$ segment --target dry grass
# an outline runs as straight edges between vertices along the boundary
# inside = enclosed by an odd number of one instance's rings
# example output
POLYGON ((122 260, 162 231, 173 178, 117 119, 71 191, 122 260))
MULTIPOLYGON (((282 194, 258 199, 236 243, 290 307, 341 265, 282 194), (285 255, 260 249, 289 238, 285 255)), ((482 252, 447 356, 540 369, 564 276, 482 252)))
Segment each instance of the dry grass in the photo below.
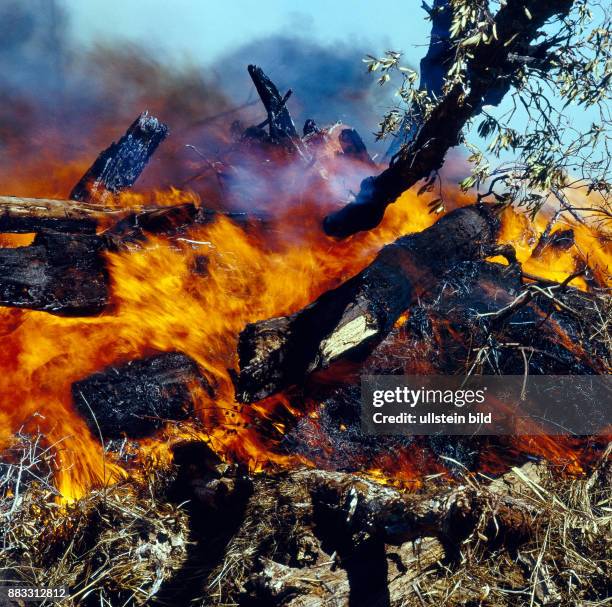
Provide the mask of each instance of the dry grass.
POLYGON ((0 464, 0 575, 3 581, 12 580, 35 586, 68 586, 72 597, 61 604, 68 606, 90 604, 103 606, 140 605, 148 604, 163 582, 171 577, 186 560, 188 540, 188 516, 183 510, 165 502, 156 494, 156 483, 123 483, 101 490, 93 491, 85 498, 69 504, 60 504, 51 482, 54 463, 52 449, 44 447, 40 437, 19 436, 0 464))
MULTIPOLYGON (((586 478, 561 478, 549 469, 541 467, 536 479, 517 470, 517 485, 510 491, 532 505, 538 512, 534 527, 535 531, 532 539, 514 550, 502 549, 491 551, 479 535, 479 529, 485 529, 495 513, 485 512, 475 532, 465 542, 462 548, 460 562, 439 567, 425 575, 420 583, 420 599, 415 605, 529 606, 538 605, 558 605, 596 607, 612 604, 609 591, 612 584, 612 444, 603 455, 600 465, 586 478)), ((479 491, 486 492, 496 488, 480 486, 479 491)))
MULTIPOLYGON (((0 567, 3 579, 15 579, 32 585, 69 586, 73 597, 62 605, 124 606, 153 604, 158 590, 188 565, 189 523, 187 512, 165 501, 163 483, 125 483, 94 492, 73 504, 59 505, 51 482, 52 452, 37 438, 20 436, 16 442, 8 460, 0 465, 0 567)), ((545 466, 518 469, 509 483, 466 475, 464 481, 482 497, 484 503, 495 504, 495 495, 501 491, 537 512, 532 521, 534 533, 529 541, 513 548, 507 544, 497 547, 484 534, 496 516, 495 508, 484 508, 472 534, 461 545, 459 558, 436 563, 415 574, 414 567, 400 601, 394 596, 391 607, 458 605, 489 607, 548 605, 601 607, 611 604, 608 590, 612 585, 612 447, 607 448, 599 466, 586 478, 561 477, 545 466)), ((244 584, 258 575, 263 557, 283 564, 293 554, 293 565, 306 579, 314 563, 299 555, 317 547, 316 530, 306 505, 309 499, 307 487, 291 480, 294 476, 286 473, 282 482, 276 476, 260 477, 256 482, 258 488, 216 568, 202 573, 200 606, 241 605, 244 584)), ((334 567, 334 557, 322 555, 318 567, 334 567)), ((290 596, 274 605, 294 606, 290 596)))

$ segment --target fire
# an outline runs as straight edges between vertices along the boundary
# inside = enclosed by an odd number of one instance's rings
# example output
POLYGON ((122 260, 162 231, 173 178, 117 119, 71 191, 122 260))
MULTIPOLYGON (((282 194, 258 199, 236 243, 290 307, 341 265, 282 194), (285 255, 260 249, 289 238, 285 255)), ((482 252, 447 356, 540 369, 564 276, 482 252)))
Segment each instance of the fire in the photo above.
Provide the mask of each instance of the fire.
MULTIPOLYGON (((285 430, 279 412, 292 416, 301 415, 285 393, 248 407, 236 403, 229 369, 237 369, 236 347, 238 335, 247 323, 296 311, 366 266, 383 246, 402 235, 427 228, 438 218, 428 212, 427 199, 409 190, 389 210, 381 227, 338 243, 325 237, 319 225, 340 187, 334 175, 346 170, 329 153, 324 178, 312 189, 295 194, 271 190, 268 206, 271 216, 266 225, 241 226, 221 214, 212 224, 193 227, 180 237, 153 236, 134 250, 106 254, 112 289, 112 305, 101 315, 90 318, 67 318, 36 311, 0 308, 0 333, 4 342, 0 355, 0 450, 8 445, 14 433, 41 431, 58 454, 57 486, 66 500, 76 498, 93 486, 108 483, 129 473, 102 449, 99 438, 91 433, 72 405, 70 384, 104 367, 157 351, 179 350, 195 359, 213 387, 216 395, 196 394, 196 419, 182 425, 169 427, 158 436, 141 442, 141 452, 156 463, 168 461, 172 441, 185 436, 203 438, 224 458, 248 463, 252 470, 295 464, 298 459, 277 453, 271 431, 280 438, 285 430)), ((525 271, 559 282, 577 270, 578 261, 587 259, 596 276, 605 277, 611 250, 592 229, 574 225, 576 246, 535 258, 532 254, 543 225, 513 212, 506 212, 500 241, 514 244, 525 271)), ((150 200, 159 205, 199 200, 195 193, 176 189, 149 194, 124 194, 118 203, 130 207, 150 200)), ((406 457, 385 459, 371 475, 409 482, 423 472, 406 457)), ((31 242, 31 235, 2 236, 1 246, 22 246, 31 242)), ((559 445, 539 443, 537 453, 557 457, 559 445)), ((467 196, 452 192, 456 206, 470 202, 467 196)), ((571 284, 587 289, 583 277, 571 284)))

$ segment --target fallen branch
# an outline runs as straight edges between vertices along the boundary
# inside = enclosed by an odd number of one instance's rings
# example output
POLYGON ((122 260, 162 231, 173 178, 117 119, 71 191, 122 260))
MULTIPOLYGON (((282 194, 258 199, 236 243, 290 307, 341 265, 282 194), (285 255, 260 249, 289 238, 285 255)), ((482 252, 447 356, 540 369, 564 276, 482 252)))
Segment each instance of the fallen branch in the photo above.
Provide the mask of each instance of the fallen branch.
POLYGON ((100 205, 74 201, 37 198, 27 198, 7 196, 0 196, 0 232, 28 233, 44 229, 52 229, 56 231, 69 232, 95 233, 97 226, 104 222, 108 223, 119 219, 129 213, 129 210, 107 207, 100 205))

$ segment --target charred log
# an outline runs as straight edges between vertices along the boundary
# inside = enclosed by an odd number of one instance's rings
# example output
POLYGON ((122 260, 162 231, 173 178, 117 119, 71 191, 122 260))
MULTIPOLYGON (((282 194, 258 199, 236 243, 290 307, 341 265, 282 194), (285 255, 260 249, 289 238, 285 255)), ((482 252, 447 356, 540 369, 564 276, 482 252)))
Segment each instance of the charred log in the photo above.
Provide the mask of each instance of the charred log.
POLYGON ((445 489, 426 498, 400 493, 395 489, 351 475, 334 472, 311 471, 303 473, 310 476, 307 481, 314 503, 327 516, 332 517, 333 525, 341 525, 350 535, 354 546, 378 537, 386 543, 396 545, 421 537, 436 536, 448 547, 456 547, 473 532, 480 516, 485 508, 490 507, 496 511, 497 528, 492 520, 487 538, 498 544, 506 541, 513 543, 525 541, 533 529, 533 516, 538 512, 525 502, 505 499, 503 495, 483 496, 473 489, 461 486, 449 491, 445 489))
POLYGON ((491 33, 489 43, 477 45, 466 67, 468 87, 458 84, 454 85, 431 112, 409 144, 396 155, 387 169, 378 175, 365 179, 354 201, 343 208, 327 216, 324 222, 324 230, 328 235, 343 238, 360 231, 371 229, 379 224, 388 205, 392 203, 405 191, 441 167, 448 150, 459 143, 462 130, 468 120, 481 111, 483 103, 494 95, 499 98, 504 96, 519 73, 521 67, 509 59, 514 54, 528 54, 530 45, 548 19, 554 16, 567 14, 573 4, 572 0, 553 1, 530 0, 526 2, 509 2, 502 5, 494 19, 495 36, 491 33))
MULTIPOLYGON (((32 245, 15 248, 0 248, 0 305, 41 310, 63 315, 92 315, 101 312, 109 300, 108 278, 103 255, 105 249, 120 249, 130 242, 146 239, 145 232, 170 234, 196 221, 196 206, 189 204, 167 207, 142 208, 137 211, 110 208, 99 205, 63 200, 0 197, 0 232, 37 233, 32 245), (98 229, 113 224, 115 226, 96 236, 98 229)), ((213 218, 202 218, 208 222, 213 218)))
POLYGON ((113 143, 99 155, 93 164, 74 187, 70 194, 70 199, 86 202, 103 201, 106 196, 116 194, 134 184, 141 174, 153 153, 168 134, 168 127, 144 111, 134 122, 119 141, 113 143))
POLYGON ((290 316, 261 321, 248 325, 240 335, 239 346, 240 372, 236 388, 237 398, 243 402, 252 402, 265 397, 289 385, 300 382, 306 374, 349 356, 361 356, 386 336, 399 316, 419 294, 431 288, 445 271, 460 261, 479 258, 494 243, 500 224, 492 206, 479 205, 459 209, 442 218, 433 226, 420 233, 404 236, 382 250, 372 264, 341 286, 324 294, 312 304, 290 316))
POLYGON ((109 367, 72 384, 73 400, 80 413, 86 420, 93 434, 105 438, 118 438, 124 435, 133 438, 150 435, 169 421, 185 420, 194 412, 193 390, 205 390, 210 392, 210 387, 194 360, 180 352, 171 352, 131 361, 123 365, 109 367))
POLYGON ((199 212, 191 202, 179 205, 151 209, 147 209, 129 214, 104 233, 105 238, 111 248, 118 249, 128 242, 141 241, 146 240, 146 233, 170 235, 194 223, 199 212))
POLYGON ((315 377, 306 387, 309 398, 321 403, 314 412, 315 416, 304 415, 284 434, 283 445, 286 452, 303 456, 320 468, 348 471, 376 468, 388 453, 410 452, 411 463, 418 468, 441 456, 448 457, 469 469, 478 469, 480 456, 493 448, 505 451, 507 460, 519 466, 526 460, 524 454, 510 455, 504 437, 428 437, 371 435, 362 431, 360 376, 365 375, 464 375, 468 373, 512 375, 588 375, 609 373, 608 362, 612 354, 605 336, 598 333, 603 312, 595 295, 559 285, 525 285, 518 265, 505 266, 484 261, 469 261, 458 264, 449 270, 434 287, 407 310, 407 320, 396 324, 385 339, 375 347, 365 360, 333 366, 323 377, 315 377))
POLYGON ((72 234, 43 230, 37 234, 32 244, 24 247, 0 249, 0 305, 46 311, 61 315, 90 315, 99 313, 109 301, 106 270, 102 254, 104 240, 93 234, 72 234))

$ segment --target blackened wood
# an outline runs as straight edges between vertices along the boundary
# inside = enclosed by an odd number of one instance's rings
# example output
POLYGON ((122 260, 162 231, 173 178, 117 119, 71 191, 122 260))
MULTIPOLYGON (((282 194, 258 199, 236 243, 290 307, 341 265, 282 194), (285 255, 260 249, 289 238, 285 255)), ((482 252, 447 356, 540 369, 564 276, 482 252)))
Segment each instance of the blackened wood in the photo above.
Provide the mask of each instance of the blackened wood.
POLYGON ((240 371, 236 384, 236 397, 243 402, 254 402, 290 385, 301 382, 306 374, 326 366, 342 358, 364 355, 389 332, 400 314, 423 292, 432 287, 444 272, 457 262, 482 257, 495 241, 499 228, 499 220, 493 207, 489 205, 475 205, 453 211, 422 232, 402 237, 384 248, 367 268, 337 288, 323 294, 312 304, 290 316, 261 321, 248 325, 240 335, 238 348, 240 371))
POLYGON ((209 390, 208 384, 200 372, 197 363, 185 354, 178 352, 168 352, 145 358, 134 360, 119 366, 111 366, 72 384, 73 400, 80 413, 86 420, 93 434, 108 439, 124 436, 135 438, 148 436, 167 422, 186 419, 193 413, 194 404, 192 390, 197 387, 209 390))
POLYGON ((346 128, 341 131, 339 137, 339 142, 344 154, 344 155, 352 157, 372 166, 376 166, 369 154, 363 140, 359 134, 355 129, 346 128))
POLYGON ((569 228, 564 230, 557 230, 551 234, 543 233, 532 253, 532 256, 537 257, 549 248, 560 251, 566 250, 572 247, 575 243, 575 238, 573 229, 569 228))
POLYGON ((286 106, 286 101, 280 94, 276 86, 259 66, 249 65, 248 70, 249 74, 264 105, 268 114, 268 118, 267 123, 269 127, 271 137, 279 141, 285 138, 294 139, 299 139, 298 134, 294 123, 286 106))
POLYGON ((113 143, 101 153, 90 168, 75 186, 70 195, 70 199, 88 202, 101 201, 109 194, 115 194, 133 185, 139 177, 153 153, 168 134, 168 127, 147 112, 143 112, 134 122, 119 141, 113 143))
POLYGON ((530 43, 538 36, 543 25, 553 16, 564 16, 571 8, 574 0, 527 0, 523 2, 508 2, 502 5, 494 19, 496 35, 490 34, 490 42, 473 47, 472 58, 467 61, 468 87, 458 84, 454 85, 439 102, 422 124, 412 141, 396 155, 387 169, 378 175, 363 180, 354 201, 325 218, 324 229, 328 235, 343 238, 360 231, 375 228, 383 218, 386 207, 393 202, 405 191, 422 179, 441 168, 448 150, 459 143, 462 129, 470 118, 480 112, 483 104, 494 93, 499 98, 506 94, 521 67, 508 58, 513 54, 529 54, 530 43))
MULTIPOLYGON (((186 203, 170 206, 148 206, 128 208, 119 208, 70 200, 0 196, 0 232, 27 233, 47 229, 59 232, 78 233, 95 233, 96 229, 109 226, 108 231, 119 233, 128 228, 139 228, 151 233, 171 232, 193 223, 208 223, 221 213, 203 207, 197 208, 193 203, 186 203)), ((223 213, 224 215, 239 221, 244 219, 246 213, 223 213)))
POLYGON ((145 241, 146 233, 171 235, 195 222, 198 210, 192 202, 179 205, 147 209, 129 214, 102 234, 112 249, 119 249, 127 243, 137 241, 145 241))
POLYGON ((321 132, 321 130, 313 119, 307 119, 304 124, 303 129, 303 136, 305 137, 321 132))
POLYGON ((466 372, 473 365, 475 374, 528 375, 603 374, 609 372, 607 364, 611 354, 604 335, 597 337, 596 327, 601 326, 601 313, 595 296, 572 288, 534 291, 522 281, 520 265, 507 266, 483 261, 466 261, 453 266, 437 284, 415 304, 409 308, 407 321, 394 329, 371 353, 360 367, 359 372, 365 374, 403 374, 454 375, 466 372), (549 299, 544 292, 549 292, 555 299, 549 299))
POLYGON ((100 312, 109 301, 108 278, 102 254, 104 240, 94 234, 69 234, 44 230, 37 234, 32 244, 24 247, 0 249, 0 305, 46 311, 62 315, 92 315, 100 312))

